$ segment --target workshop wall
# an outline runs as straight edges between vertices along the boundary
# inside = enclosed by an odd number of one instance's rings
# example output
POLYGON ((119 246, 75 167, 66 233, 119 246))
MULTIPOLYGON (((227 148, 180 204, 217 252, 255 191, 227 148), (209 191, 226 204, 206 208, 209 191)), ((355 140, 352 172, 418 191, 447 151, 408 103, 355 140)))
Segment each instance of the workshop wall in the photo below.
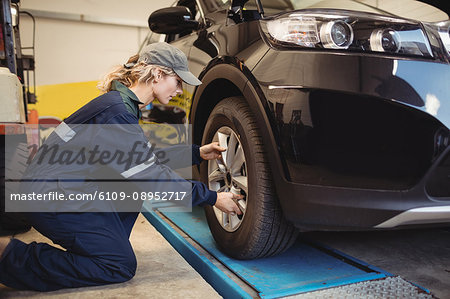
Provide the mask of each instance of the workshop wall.
MULTIPOLYGON (((136 53, 148 33, 147 20, 151 12, 159 8, 170 6, 173 1, 169 0, 150 1, 142 0, 125 1, 114 0, 22 0, 20 9, 32 13, 35 18, 35 43, 36 79, 38 103, 30 107, 38 110, 40 117, 52 116, 63 119, 100 93, 96 88, 99 79, 109 70, 116 65, 125 63, 128 57, 136 53)), ((21 15, 20 31, 23 47, 32 45, 33 28, 31 18, 25 15, 21 15)))

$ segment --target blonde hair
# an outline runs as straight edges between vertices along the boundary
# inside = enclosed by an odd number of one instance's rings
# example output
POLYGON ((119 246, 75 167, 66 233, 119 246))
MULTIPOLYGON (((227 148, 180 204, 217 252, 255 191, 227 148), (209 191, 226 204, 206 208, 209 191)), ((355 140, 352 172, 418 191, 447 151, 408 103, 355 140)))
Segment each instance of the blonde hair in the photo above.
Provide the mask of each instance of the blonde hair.
POLYGON ((116 66, 100 80, 97 86, 98 89, 103 92, 107 92, 111 91, 112 83, 113 80, 116 80, 128 87, 130 87, 137 82, 142 82, 147 83, 155 78, 157 70, 161 70, 163 74, 171 76, 175 76, 176 74, 172 69, 167 67, 156 65, 150 65, 143 62, 137 62, 139 58, 138 53, 128 59, 127 63, 124 65, 116 66))

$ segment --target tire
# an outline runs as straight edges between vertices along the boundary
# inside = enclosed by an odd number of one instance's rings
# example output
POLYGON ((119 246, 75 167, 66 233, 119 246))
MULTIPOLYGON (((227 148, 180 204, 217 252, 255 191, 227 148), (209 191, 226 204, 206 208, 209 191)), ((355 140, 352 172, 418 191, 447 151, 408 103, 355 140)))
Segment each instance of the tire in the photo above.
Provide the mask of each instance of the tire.
POLYGON ((236 259, 250 259, 266 257, 278 254, 289 248, 296 239, 298 233, 294 226, 285 220, 275 193, 272 177, 261 136, 254 117, 244 98, 240 97, 232 97, 223 100, 215 107, 208 119, 203 136, 202 144, 218 141, 221 146, 227 147, 227 151, 223 153, 222 161, 205 161, 201 166, 201 177, 211 190, 220 191, 230 191, 244 195, 244 199, 237 202, 243 212, 242 216, 227 216, 214 207, 205 207, 206 216, 210 230, 216 242, 223 252, 236 259))
MULTIPOLYGON (((3 138, 1 152, 0 173, 1 171, 0 181, 0 235, 13 235, 19 233, 25 232, 31 229, 31 226, 27 223, 23 214, 14 212, 5 212, 5 175, 14 180, 21 179, 27 166, 28 152, 27 144, 19 141, 16 146, 9 146, 5 147, 3 138)), ((8 190, 11 192, 17 192, 17 190, 8 190)))

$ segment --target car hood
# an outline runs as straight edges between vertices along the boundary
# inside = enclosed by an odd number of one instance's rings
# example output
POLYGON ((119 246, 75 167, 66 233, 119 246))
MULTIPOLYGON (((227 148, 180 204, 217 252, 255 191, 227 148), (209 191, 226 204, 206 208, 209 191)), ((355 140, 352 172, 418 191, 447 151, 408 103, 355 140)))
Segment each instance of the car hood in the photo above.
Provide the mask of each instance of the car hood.
MULTIPOLYGON (((426 22, 437 22, 450 19, 447 13, 432 5, 420 1, 408 0, 387 0, 383 1, 361 0, 325 0, 321 1, 307 0, 260 0, 264 9, 266 16, 287 11, 303 9, 339 9, 372 13, 390 16, 394 16, 426 22)), ((245 2, 245 0, 235 0, 234 3, 240 3, 245 2)), ((440 3, 443 10, 444 8, 443 3, 440 3)))

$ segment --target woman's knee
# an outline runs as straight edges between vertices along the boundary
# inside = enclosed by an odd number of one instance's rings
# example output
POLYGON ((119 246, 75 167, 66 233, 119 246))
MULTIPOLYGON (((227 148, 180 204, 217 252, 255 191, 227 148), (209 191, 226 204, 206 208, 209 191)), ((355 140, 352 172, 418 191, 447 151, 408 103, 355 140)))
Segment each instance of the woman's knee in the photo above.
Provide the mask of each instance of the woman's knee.
POLYGON ((136 257, 133 251, 131 250, 124 253, 123 253, 121 258, 118 262, 117 267, 118 265, 119 274, 123 277, 123 281, 127 281, 133 278, 135 275, 137 267, 137 262, 136 257))
POLYGON ((133 251, 129 251, 125 252, 122 252, 113 257, 96 257, 95 262, 101 271, 97 274, 103 277, 96 277, 96 279, 104 281, 106 283, 118 283, 127 281, 133 278, 135 275, 137 267, 137 261, 135 255, 133 251))
POLYGON ((124 269, 123 274, 127 281, 134 277, 136 272, 137 266, 137 261, 134 252, 132 252, 127 255, 125 260, 122 263, 123 271, 124 269))

